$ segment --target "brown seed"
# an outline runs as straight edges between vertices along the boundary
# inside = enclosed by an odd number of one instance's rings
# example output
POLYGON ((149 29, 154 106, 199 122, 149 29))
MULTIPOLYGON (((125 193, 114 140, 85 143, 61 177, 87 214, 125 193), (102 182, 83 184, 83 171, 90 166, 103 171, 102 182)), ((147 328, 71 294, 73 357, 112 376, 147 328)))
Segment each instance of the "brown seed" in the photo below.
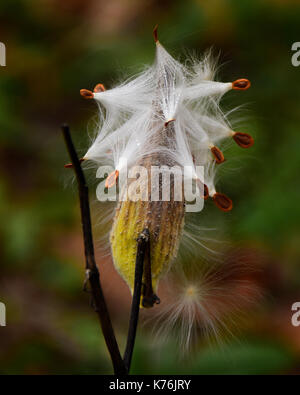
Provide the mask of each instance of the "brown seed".
POLYGON ((232 88, 236 90, 247 90, 251 85, 250 81, 247 79, 238 79, 232 83, 232 88))
POLYGON ((243 148, 247 148, 251 147, 254 143, 254 140, 251 135, 247 134, 248 133, 236 132, 233 136, 234 141, 241 147, 243 148))
POLYGON ((211 146, 211 151, 215 159, 217 164, 219 164, 225 161, 225 160, 224 156, 222 152, 218 147, 214 146, 212 148, 211 146))
MULTIPOLYGON (((69 164, 65 164, 64 167, 67 168, 73 168, 73 164, 71 163, 67 163, 69 164)), ((79 161, 81 164, 85 159, 84 158, 80 158, 79 161)))
POLYGON ((213 200, 217 207, 221 210, 226 212, 231 211, 231 210, 233 206, 232 200, 224 194, 216 192, 213 196, 213 200))
POLYGON ((105 186, 106 188, 110 188, 115 185, 117 179, 119 175, 119 171, 117 170, 116 170, 111 173, 110 173, 105 182, 105 186))
POLYGON ((158 42, 158 31, 157 33, 158 29, 158 24, 156 24, 153 31, 153 34, 155 42, 158 42))
POLYGON ((93 99, 94 97, 93 91, 92 93, 90 90, 85 89, 81 89, 80 91, 80 95, 86 99, 93 99))
POLYGON ((209 196, 209 192, 208 188, 206 184, 204 184, 204 200, 207 200, 209 196))
POLYGON ((167 127, 170 122, 174 122, 176 120, 174 119, 169 119, 169 120, 165 122, 164 126, 167 127))
POLYGON ((94 87, 94 92, 96 93, 100 92, 104 92, 106 90, 103 84, 99 83, 94 87))
POLYGON ((209 196, 209 191, 207 185, 202 183, 198 178, 197 181, 198 186, 200 189, 203 188, 203 196, 204 200, 207 200, 209 196))

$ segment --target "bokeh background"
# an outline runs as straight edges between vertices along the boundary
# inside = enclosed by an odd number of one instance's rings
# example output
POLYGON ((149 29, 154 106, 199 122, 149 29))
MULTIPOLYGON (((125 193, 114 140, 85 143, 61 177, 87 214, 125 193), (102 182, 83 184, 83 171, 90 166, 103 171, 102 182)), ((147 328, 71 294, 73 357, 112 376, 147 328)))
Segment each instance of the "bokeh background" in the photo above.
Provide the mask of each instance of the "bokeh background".
MULTIPOLYGON (((300 372, 300 328, 291 325, 291 305, 300 300, 300 195, 299 191, 300 151, 300 69, 291 65, 291 45, 300 39, 300 6, 298 0, 165 0, 67 0, 2 0, 0 4, 0 40, 7 46, 7 66, 0 68, 0 299, 7 306, 7 327, 0 327, 0 374, 104 374, 113 372, 96 317, 89 304, 89 295, 82 292, 84 273, 84 259, 76 185, 72 182, 71 171, 62 167, 68 160, 60 130, 60 123, 69 122, 79 153, 84 153, 88 145, 87 129, 97 109, 91 101, 84 101, 78 93, 81 88, 91 89, 99 81, 109 87, 125 75, 129 75, 154 59, 152 28, 158 22, 161 42, 175 55, 182 56, 187 49, 200 53, 212 45, 220 54, 222 80, 227 82, 244 76, 252 81, 252 89, 243 93, 229 93, 228 102, 231 106, 244 104, 242 130, 252 132, 256 142, 250 152, 233 147, 231 151, 237 171, 228 173, 224 180, 224 189, 234 200, 235 206, 227 224, 227 236, 259 269, 260 274, 251 280, 259 282, 265 296, 250 314, 245 327, 222 347, 211 346, 204 342, 188 361, 179 357, 174 342, 153 345, 151 331, 140 327, 133 362, 132 373, 209 374, 283 374, 300 372)), ((121 347, 124 347, 129 307, 129 292, 115 272, 109 259, 98 259, 103 283, 121 347)), ((91 195, 93 200, 95 182, 91 183, 91 195)))

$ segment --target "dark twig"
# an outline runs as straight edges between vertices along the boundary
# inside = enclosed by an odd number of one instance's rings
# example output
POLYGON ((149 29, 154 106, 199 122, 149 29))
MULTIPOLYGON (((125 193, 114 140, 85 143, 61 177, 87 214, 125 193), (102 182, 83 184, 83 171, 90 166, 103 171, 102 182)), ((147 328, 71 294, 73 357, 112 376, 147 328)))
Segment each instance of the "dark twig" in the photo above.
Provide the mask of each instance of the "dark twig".
POLYGON ((144 274, 143 279, 142 300, 142 306, 146 308, 154 307, 152 306, 155 304, 159 304, 160 300, 158 296, 153 292, 152 277, 151 263, 150 246, 150 239, 149 242, 147 246, 147 253, 144 260, 144 274))
POLYGON ((124 358, 125 365, 129 373, 135 340, 139 314, 141 296, 142 286, 142 282, 144 265, 144 261, 147 249, 149 245, 150 234, 148 229, 144 229, 140 235, 137 240, 137 249, 135 270, 134 289, 131 310, 127 341, 124 358))
POLYGON ((88 189, 82 169, 72 141, 68 125, 63 125, 62 128, 63 133, 66 144, 77 179, 80 201, 82 227, 83 229, 84 242, 86 265, 86 278, 89 282, 91 287, 91 292, 95 309, 98 315, 105 341, 111 357, 115 374, 122 375, 127 374, 127 370, 123 360, 122 359, 111 322, 101 285, 99 273, 95 260, 91 224, 90 211, 89 204, 88 189))

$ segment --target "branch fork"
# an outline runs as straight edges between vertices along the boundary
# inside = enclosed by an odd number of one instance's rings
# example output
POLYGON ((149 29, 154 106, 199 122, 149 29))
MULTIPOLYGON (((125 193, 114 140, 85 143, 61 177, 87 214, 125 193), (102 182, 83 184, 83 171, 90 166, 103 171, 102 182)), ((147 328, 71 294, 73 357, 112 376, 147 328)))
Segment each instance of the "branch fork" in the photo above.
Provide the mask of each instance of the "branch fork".
POLYGON ((141 297, 143 307, 151 307, 156 303, 160 302, 159 298, 153 293, 151 272, 150 249, 150 235, 149 231, 146 227, 139 236, 137 240, 137 248, 134 287, 128 333, 126 346, 123 359, 122 358, 112 325, 109 313, 100 281, 100 274, 95 260, 89 202, 88 189, 81 165, 82 160, 78 158, 70 133, 68 125, 63 125, 62 130, 66 145, 71 161, 66 167, 73 168, 77 179, 80 202, 82 227, 83 231, 85 255, 86 267, 83 290, 91 293, 94 310, 98 315, 101 327, 112 362, 115 375, 129 375, 137 328, 141 297), (90 291, 87 286, 90 283, 90 291))

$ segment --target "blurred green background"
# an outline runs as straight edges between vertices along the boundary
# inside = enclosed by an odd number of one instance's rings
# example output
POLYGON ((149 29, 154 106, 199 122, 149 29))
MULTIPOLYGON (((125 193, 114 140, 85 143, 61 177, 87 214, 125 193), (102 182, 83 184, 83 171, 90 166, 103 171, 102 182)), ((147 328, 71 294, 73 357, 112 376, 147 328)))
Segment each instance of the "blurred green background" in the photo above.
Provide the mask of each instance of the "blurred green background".
MULTIPOLYGON (((80 155, 88 146, 88 127, 97 107, 90 101, 84 101, 78 93, 81 88, 91 89, 99 81, 109 87, 121 78, 140 69, 141 65, 152 62, 154 55, 152 28, 158 22, 160 40, 172 54, 182 56, 187 49, 200 53, 212 46, 221 53, 220 61, 224 64, 219 74, 224 82, 243 77, 249 78, 253 85, 246 93, 229 93, 225 103, 231 106, 243 104, 241 130, 253 134, 256 143, 249 152, 233 146, 227 154, 237 171, 225 173, 222 189, 234 199, 235 206, 227 225, 229 238, 245 254, 249 254, 261 271, 259 282, 265 296, 258 309, 249 313, 247 326, 223 347, 214 347, 204 343, 189 361, 178 359, 174 344, 152 345, 150 331, 140 328, 133 360, 132 373, 249 374, 283 374, 300 372, 300 328, 291 325, 291 304, 300 300, 300 196, 298 180, 300 169, 300 69, 291 65, 291 45, 300 39, 300 3, 295 0, 165 0, 67 0, 2 0, 0 4, 0 39, 7 47, 7 67, 0 67, 0 266, 0 301, 7 305, 7 327, 0 327, 0 373, 5 374, 103 374, 112 372, 110 363, 96 317, 89 305, 89 295, 83 293, 84 263, 78 201, 71 171, 63 168, 68 159, 60 131, 60 123, 69 122, 80 155)), ((121 346, 124 347, 129 307, 129 294, 121 279, 116 275, 109 260, 98 260, 105 290, 121 346)))

